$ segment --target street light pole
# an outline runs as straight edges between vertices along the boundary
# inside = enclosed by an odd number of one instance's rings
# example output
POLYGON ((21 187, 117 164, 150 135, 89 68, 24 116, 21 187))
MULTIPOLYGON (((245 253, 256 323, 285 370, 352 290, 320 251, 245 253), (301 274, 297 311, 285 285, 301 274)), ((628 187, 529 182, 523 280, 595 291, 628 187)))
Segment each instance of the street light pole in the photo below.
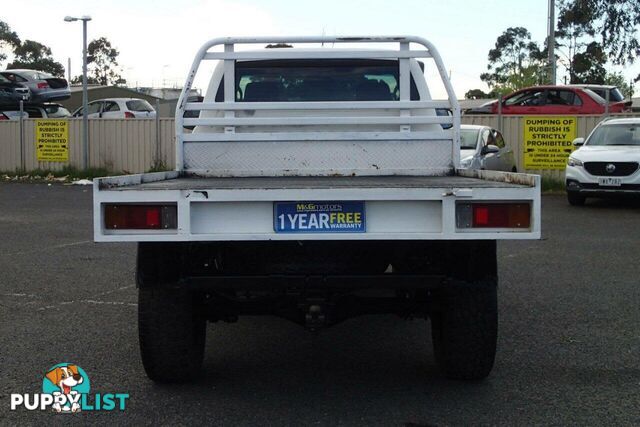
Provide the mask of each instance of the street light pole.
POLYGON ((87 169, 89 165, 89 144, 88 121, 88 93, 87 70, 87 22, 91 20, 91 17, 86 15, 79 18, 68 16, 64 18, 64 22, 73 22, 81 20, 83 24, 83 71, 82 78, 83 100, 83 127, 82 131, 83 139, 83 151, 82 168, 87 169))
POLYGON ((88 93, 87 70, 87 23, 88 19, 84 19, 87 17, 83 17, 83 73, 82 79, 83 91, 83 169, 88 169, 89 163, 89 146, 88 123, 88 93))
POLYGON ((551 86, 556 84, 556 69, 555 46, 555 0, 549 0, 548 7, 548 33, 547 42, 548 54, 549 78, 551 86))

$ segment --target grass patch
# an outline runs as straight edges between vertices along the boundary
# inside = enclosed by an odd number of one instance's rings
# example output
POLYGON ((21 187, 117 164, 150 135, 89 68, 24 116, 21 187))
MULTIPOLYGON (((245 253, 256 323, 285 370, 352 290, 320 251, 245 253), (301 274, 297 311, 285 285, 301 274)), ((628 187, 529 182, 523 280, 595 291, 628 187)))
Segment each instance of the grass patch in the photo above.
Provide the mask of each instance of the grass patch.
POLYGON ((565 192, 565 184, 563 181, 551 178, 546 177, 542 177, 542 192, 549 193, 556 193, 565 192))

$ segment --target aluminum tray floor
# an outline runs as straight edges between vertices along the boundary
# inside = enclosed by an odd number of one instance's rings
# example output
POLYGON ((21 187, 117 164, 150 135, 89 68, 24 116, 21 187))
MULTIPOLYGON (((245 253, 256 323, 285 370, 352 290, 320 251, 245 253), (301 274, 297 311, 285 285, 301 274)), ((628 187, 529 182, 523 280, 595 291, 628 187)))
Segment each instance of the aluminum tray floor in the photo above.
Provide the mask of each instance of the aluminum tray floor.
POLYGON ((369 176, 347 177, 340 176, 314 177, 205 177, 190 176, 152 182, 107 188, 103 190, 118 191, 145 190, 188 190, 221 189, 309 189, 354 188, 522 188, 528 186, 513 183, 499 182, 476 178, 470 178, 458 176, 369 176))

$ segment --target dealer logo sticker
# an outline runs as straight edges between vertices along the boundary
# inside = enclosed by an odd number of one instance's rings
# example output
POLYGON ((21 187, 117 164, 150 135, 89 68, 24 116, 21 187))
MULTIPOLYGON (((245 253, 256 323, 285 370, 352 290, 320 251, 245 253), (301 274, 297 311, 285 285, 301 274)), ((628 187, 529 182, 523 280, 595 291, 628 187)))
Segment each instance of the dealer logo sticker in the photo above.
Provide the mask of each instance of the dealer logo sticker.
POLYGON ((44 374, 42 381, 42 393, 31 394, 27 393, 22 394, 16 393, 11 394, 10 404, 13 411, 22 408, 29 410, 50 410, 56 413, 77 413, 83 411, 102 411, 125 410, 127 401, 129 397, 129 393, 102 393, 90 394, 90 380, 86 372, 79 366, 72 363, 59 363, 48 369, 44 374))

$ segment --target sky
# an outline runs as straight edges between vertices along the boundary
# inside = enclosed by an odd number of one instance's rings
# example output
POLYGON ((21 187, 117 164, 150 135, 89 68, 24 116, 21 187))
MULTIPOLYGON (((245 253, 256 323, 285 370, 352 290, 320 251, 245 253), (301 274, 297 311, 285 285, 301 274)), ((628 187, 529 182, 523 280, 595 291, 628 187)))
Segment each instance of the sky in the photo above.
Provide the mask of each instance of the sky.
MULTIPOLYGON (((488 89, 478 76, 487 69, 487 53, 494 45, 497 37, 508 27, 523 26, 531 32, 533 40, 543 43, 547 30, 547 0, 393 0, 325 0, 313 2, 301 0, 110 0, 106 1, 78 0, 23 0, 4 3, 0 16, 22 39, 36 40, 50 47, 54 58, 65 66, 71 57, 71 76, 80 75, 82 62, 82 26, 80 22, 67 23, 62 20, 66 15, 77 16, 88 15, 93 18, 88 25, 88 40, 105 36, 120 52, 119 60, 123 75, 129 86, 182 86, 197 49, 210 38, 225 36, 314 35, 340 36, 351 35, 414 35, 426 38, 435 44, 443 59, 458 97, 462 98, 467 90, 477 88, 488 89)), ((610 71, 621 71, 629 79, 640 74, 640 63, 622 68, 610 67, 610 71)), ((196 86, 206 89, 207 72, 211 67, 204 67, 196 81, 196 86)), ((438 85, 433 91, 435 97, 444 97, 444 91, 438 85)), ((558 83, 562 81, 563 67, 559 66, 558 83)), ((640 84, 635 85, 635 93, 640 93, 640 84)))

